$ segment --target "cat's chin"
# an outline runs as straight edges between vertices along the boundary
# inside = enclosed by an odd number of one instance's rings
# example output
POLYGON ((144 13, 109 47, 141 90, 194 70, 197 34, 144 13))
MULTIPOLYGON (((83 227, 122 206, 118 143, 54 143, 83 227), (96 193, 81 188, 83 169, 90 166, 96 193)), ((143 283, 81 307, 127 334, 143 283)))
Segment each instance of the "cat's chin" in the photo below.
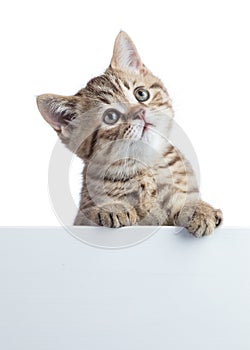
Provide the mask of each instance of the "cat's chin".
POLYGON ((107 179, 115 181, 118 180, 124 181, 133 177, 149 168, 153 167, 162 155, 148 144, 142 140, 138 140, 130 143, 129 148, 125 148, 115 149, 110 150, 109 156, 104 152, 97 152, 93 158, 89 161, 87 165, 88 171, 89 176, 102 179, 107 179))

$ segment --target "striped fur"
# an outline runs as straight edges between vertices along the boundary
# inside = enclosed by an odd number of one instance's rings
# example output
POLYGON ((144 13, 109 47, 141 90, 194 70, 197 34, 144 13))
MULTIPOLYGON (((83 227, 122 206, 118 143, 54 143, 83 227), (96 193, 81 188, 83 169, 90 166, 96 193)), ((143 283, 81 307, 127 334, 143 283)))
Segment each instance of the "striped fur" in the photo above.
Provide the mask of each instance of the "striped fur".
POLYGON ((55 129, 63 143, 84 161, 83 180, 79 210, 74 222, 75 225, 100 225, 114 227, 133 225, 182 225, 197 237, 209 234, 223 221, 221 211, 214 209, 200 199, 198 186, 191 166, 181 153, 167 140, 174 114, 171 100, 165 87, 143 64, 133 43, 126 33, 121 32, 116 39, 113 56, 109 67, 102 75, 90 80, 85 87, 72 97, 45 94, 38 97, 38 107, 43 117, 55 129), (113 125, 105 123, 104 115, 110 111, 115 111, 117 120, 113 125), (141 101, 140 97, 149 99, 141 101), (136 95, 139 88, 140 96, 136 95))

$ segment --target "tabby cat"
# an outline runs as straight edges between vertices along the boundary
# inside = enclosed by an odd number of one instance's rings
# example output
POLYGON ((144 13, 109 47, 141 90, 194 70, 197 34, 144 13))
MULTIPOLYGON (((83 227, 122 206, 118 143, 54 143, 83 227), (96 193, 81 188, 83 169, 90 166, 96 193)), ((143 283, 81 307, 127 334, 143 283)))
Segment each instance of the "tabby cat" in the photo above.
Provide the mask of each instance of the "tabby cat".
POLYGON ((40 95, 37 99, 38 108, 43 117, 54 129, 63 143, 84 161, 83 184, 79 209, 73 225, 97 225, 117 228, 122 226, 137 225, 172 225, 183 226, 194 236, 199 237, 210 234, 222 221, 222 212, 201 200, 195 176, 191 166, 178 149, 168 141, 168 137, 174 113, 168 93, 162 82, 150 72, 142 62, 133 42, 125 32, 120 32, 115 41, 112 60, 104 74, 90 80, 85 87, 72 96, 63 96, 51 94, 40 95))

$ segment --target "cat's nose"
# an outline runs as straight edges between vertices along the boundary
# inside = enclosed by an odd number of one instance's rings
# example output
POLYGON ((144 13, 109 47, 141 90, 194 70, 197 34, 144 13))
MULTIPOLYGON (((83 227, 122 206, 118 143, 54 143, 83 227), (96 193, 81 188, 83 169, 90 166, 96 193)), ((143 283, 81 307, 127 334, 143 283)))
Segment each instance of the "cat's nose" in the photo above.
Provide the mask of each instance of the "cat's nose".
POLYGON ((132 115, 132 119, 135 120, 136 120, 136 119, 145 121, 145 115, 146 111, 142 108, 138 108, 140 109, 135 109, 137 110, 133 111, 132 115))

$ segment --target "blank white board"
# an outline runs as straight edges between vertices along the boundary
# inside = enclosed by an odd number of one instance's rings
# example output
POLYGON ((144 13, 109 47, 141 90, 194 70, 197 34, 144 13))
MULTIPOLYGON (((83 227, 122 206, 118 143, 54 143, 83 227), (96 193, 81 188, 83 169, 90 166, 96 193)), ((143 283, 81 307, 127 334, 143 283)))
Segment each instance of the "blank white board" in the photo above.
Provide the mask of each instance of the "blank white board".
MULTIPOLYGON (((124 249, 101 249, 84 244, 59 227, 37 227, 7 228, 1 227, 0 235, 0 348, 6 350, 140 350, 181 350, 185 349, 200 350, 250 350, 250 229, 230 228, 217 229, 214 235, 200 239, 193 238, 184 230, 178 233, 171 227, 160 228, 153 236, 138 245, 124 249)), ((137 235, 143 227, 112 230, 93 229, 96 235, 130 234, 134 231, 137 235)), ((81 228, 81 230, 91 230, 91 228, 81 228)))

